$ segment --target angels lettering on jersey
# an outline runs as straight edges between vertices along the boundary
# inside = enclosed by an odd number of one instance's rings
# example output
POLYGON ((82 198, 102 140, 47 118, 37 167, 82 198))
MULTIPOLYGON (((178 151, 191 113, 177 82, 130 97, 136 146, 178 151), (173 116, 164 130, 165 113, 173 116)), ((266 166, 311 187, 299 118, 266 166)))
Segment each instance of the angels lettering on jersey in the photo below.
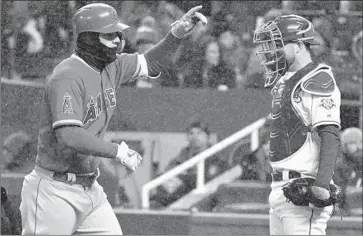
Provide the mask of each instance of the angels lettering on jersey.
POLYGON ((116 101, 115 92, 113 88, 109 88, 104 91, 103 96, 104 94, 104 99, 100 99, 102 98, 102 93, 97 94, 96 99, 92 96, 90 96, 89 101, 87 105, 87 109, 85 118, 83 122, 83 126, 84 125, 92 121, 96 120, 99 115, 103 110, 104 106, 106 109, 117 106, 116 105, 116 101))
MULTIPOLYGON (((90 96, 87 103, 87 109, 85 113, 85 117, 83 121, 83 125, 87 124, 88 123, 97 119, 100 114, 104 111, 104 107, 106 107, 106 109, 111 108, 116 106, 116 99, 115 92, 113 88, 108 88, 102 93, 100 93, 95 96, 90 96), (101 98, 104 97, 103 99, 101 98)), ((67 93, 66 92, 63 98, 62 113, 65 114, 69 114, 69 115, 73 114, 72 101, 72 97, 67 93)))

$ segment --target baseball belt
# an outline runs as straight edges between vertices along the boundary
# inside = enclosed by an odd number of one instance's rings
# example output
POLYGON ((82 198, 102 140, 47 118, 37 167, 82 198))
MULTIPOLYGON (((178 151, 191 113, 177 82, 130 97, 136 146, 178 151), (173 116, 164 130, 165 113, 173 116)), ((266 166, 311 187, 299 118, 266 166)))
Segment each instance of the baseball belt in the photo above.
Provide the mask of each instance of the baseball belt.
POLYGON ((99 176, 100 174, 99 169, 92 173, 79 174, 71 173, 56 172, 49 170, 48 170, 37 165, 35 168, 35 172, 36 171, 51 178, 56 181, 62 182, 70 184, 78 184, 90 188, 99 176))
POLYGON ((302 175, 298 172, 294 171, 289 171, 286 170, 282 171, 275 171, 271 174, 272 176, 272 180, 277 182, 280 181, 296 178, 300 178, 301 176, 302 175))
POLYGON ((66 183, 73 184, 79 184, 85 187, 91 187, 96 180, 99 175, 98 176, 97 170, 96 172, 87 174, 80 174, 68 173, 64 173, 54 172, 53 177, 54 180, 66 183))

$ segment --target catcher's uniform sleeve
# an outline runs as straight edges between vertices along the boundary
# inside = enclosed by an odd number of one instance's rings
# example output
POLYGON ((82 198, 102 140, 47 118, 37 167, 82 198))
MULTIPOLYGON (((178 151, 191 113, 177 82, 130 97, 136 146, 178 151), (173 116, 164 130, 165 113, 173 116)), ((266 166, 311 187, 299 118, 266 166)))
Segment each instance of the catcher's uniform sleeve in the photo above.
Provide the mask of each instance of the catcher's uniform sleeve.
POLYGON ((340 117, 341 95, 338 87, 336 84, 333 76, 330 69, 326 69, 322 70, 319 70, 313 75, 308 79, 304 81, 301 85, 301 97, 305 119, 308 124, 315 128, 321 125, 335 125, 341 128, 340 121, 340 117))
POLYGON ((122 84, 128 81, 132 81, 139 77, 144 76, 148 77, 148 70, 147 63, 143 54, 129 54, 123 53, 119 55, 117 55, 117 59, 115 60, 116 64, 116 86, 118 87, 122 84))
POLYGON ((317 126, 324 125, 332 124, 336 125, 340 128, 341 127, 340 122, 340 107, 341 103, 340 96, 340 92, 336 91, 330 96, 324 97, 326 96, 313 96, 312 107, 311 121, 313 128, 316 128, 317 126))
POLYGON ((54 79, 47 85, 46 90, 46 97, 50 105, 51 112, 52 118, 52 127, 56 128, 60 126, 69 125, 82 126, 83 124, 82 120, 83 116, 83 101, 82 99, 83 95, 83 91, 81 83, 73 79, 65 79, 54 79))

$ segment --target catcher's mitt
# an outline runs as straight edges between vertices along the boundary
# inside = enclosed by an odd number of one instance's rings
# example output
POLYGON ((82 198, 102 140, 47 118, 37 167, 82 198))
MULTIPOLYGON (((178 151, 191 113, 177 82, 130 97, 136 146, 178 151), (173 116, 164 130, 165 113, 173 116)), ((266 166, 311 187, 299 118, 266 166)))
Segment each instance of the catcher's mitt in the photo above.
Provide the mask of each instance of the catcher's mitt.
POLYGON ((282 189, 285 197, 287 198, 287 201, 299 206, 309 206, 309 202, 310 203, 319 208, 322 208, 327 206, 334 205, 341 202, 342 196, 342 192, 339 186, 332 184, 329 185, 330 198, 326 200, 317 199, 312 192, 311 188, 315 181, 315 179, 309 178, 298 178, 284 185, 282 189))

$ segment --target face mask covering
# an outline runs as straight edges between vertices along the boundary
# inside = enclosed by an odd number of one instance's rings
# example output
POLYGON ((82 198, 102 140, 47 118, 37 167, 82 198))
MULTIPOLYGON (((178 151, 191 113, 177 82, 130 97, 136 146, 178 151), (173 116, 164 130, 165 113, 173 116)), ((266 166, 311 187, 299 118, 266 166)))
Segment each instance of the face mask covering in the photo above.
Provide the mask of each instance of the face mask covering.
POLYGON ((93 32, 84 32, 79 35, 77 40, 76 51, 77 55, 79 56, 89 64, 99 70, 103 70, 108 64, 112 62, 116 59, 116 55, 119 49, 120 40, 119 35, 115 33, 107 34, 102 34, 103 38, 99 33, 93 32), (112 37, 113 35, 113 39, 109 39, 112 37))

